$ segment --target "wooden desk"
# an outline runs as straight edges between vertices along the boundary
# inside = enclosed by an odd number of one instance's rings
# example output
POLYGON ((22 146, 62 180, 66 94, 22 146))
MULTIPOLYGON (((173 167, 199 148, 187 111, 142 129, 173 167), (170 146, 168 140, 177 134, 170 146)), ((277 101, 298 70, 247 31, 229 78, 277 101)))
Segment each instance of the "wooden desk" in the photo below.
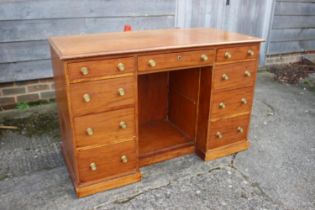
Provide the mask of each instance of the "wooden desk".
POLYGON ((136 182, 141 180, 140 167, 194 152, 204 160, 214 159, 247 149, 249 144, 247 139, 259 53, 261 39, 249 36, 210 29, 171 29, 162 30, 54 37, 49 39, 56 86, 56 92, 62 136, 62 144, 63 154, 76 191, 79 197, 136 182))

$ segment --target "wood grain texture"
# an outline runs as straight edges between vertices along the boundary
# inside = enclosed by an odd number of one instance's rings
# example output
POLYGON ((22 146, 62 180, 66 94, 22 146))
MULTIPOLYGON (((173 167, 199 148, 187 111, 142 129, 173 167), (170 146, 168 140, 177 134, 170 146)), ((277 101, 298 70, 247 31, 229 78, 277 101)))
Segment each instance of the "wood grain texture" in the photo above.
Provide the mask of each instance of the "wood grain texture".
POLYGON ((152 74, 142 75, 138 77, 138 91, 139 123, 141 127, 141 125, 151 121, 158 120, 166 119, 168 111, 168 93, 169 75, 167 71, 163 73, 156 73, 152 74))
POLYGON ((209 124, 208 141, 208 149, 210 149, 230 144, 247 138, 247 131, 249 123, 249 115, 244 115, 240 116, 231 118, 226 118, 218 121, 212 122, 209 124), (217 132, 221 132, 219 133, 222 134, 222 138, 218 138, 217 136, 217 132), (243 130, 243 132, 238 132, 238 127, 241 127, 243 130))
POLYGON ((133 57, 129 57, 127 58, 105 59, 98 60, 86 61, 71 63, 68 64, 68 75, 70 82, 77 81, 83 81, 90 78, 104 77, 104 76, 124 74, 127 73, 131 73, 135 71, 135 61, 133 57), (88 73, 87 75, 83 75, 81 71, 80 71, 82 67, 86 67, 88 69, 88 73), (118 64, 123 64, 125 69, 121 72, 118 68, 118 64))
POLYGON ((223 118, 235 115, 244 114, 248 114, 251 110, 253 98, 253 87, 249 87, 240 89, 235 89, 228 91, 220 92, 216 94, 213 94, 212 99, 212 104, 210 116, 211 116, 211 121, 214 121, 223 118), (246 104, 242 103, 242 99, 246 99, 246 104), (220 107, 221 102, 222 103, 224 104, 224 108, 220 107))
POLYGON ((72 36, 62 36, 49 38, 49 42, 55 49, 61 59, 69 59, 74 58, 117 54, 124 53, 145 52, 157 50, 176 49, 191 47, 211 46, 242 43, 255 43, 262 41, 261 39, 236 33, 228 33, 223 31, 212 29, 201 28, 197 29, 179 29, 157 30, 138 31, 125 33, 109 33, 88 35, 72 36))
POLYGON ((248 62, 234 63, 223 65, 216 65, 215 69, 214 70, 213 81, 212 86, 213 90, 223 90, 239 88, 244 87, 253 86, 253 85, 255 81, 257 69, 257 62, 253 61, 255 62, 248 62), (250 74, 249 78, 244 74, 247 70, 250 74), (224 75, 225 75, 229 78, 227 80, 223 79, 224 75))
POLYGON ((228 62, 241 60, 250 59, 257 59, 257 58, 259 54, 258 47, 257 45, 248 45, 250 46, 235 47, 225 48, 221 48, 217 50, 216 58, 216 62, 220 63, 221 62, 228 62), (248 50, 252 50, 254 53, 254 55, 252 56, 248 55, 248 50), (232 58, 227 58, 225 57, 225 53, 230 53, 231 57, 232 58))
POLYGON ((119 175, 127 172, 136 170, 136 162, 138 161, 138 157, 136 155, 136 145, 135 141, 126 141, 121 143, 97 147, 90 149, 81 149, 77 151, 78 167, 79 171, 80 183, 104 178, 112 176, 119 176, 119 175), (123 155, 127 156, 129 162, 125 163, 120 160, 123 155), (92 170, 90 166, 91 163, 95 163, 97 169, 92 170))
POLYGON ((207 65, 212 64, 214 60, 214 51, 212 50, 204 50, 202 51, 191 51, 185 52, 167 53, 152 55, 147 55, 139 56, 138 59, 138 71, 155 71, 161 69, 172 69, 174 68, 194 66, 207 65), (150 60, 154 60, 156 62, 156 66, 153 67, 148 64, 149 59, 150 60), (202 54, 207 56, 208 60, 204 61, 201 58, 202 54))
POLYGON ((116 109, 120 107, 125 107, 129 105, 133 105, 135 102, 135 90, 134 77, 125 77, 113 79, 96 81, 84 83, 80 83, 72 84, 69 89, 70 93, 70 99, 72 102, 72 108, 74 116, 79 116, 81 115, 95 113, 108 110, 116 109), (90 98, 90 102, 86 102, 82 99, 84 94, 89 94, 90 98), (125 95, 121 96, 117 93, 119 88, 123 88, 125 92, 125 95))
POLYGON ((135 122, 134 118, 135 114, 134 112, 134 108, 128 108, 126 109, 121 109, 113 111, 98 113, 100 114, 87 115, 82 117, 78 117, 74 118, 74 126, 76 145, 78 147, 91 146, 106 145, 120 142, 128 140, 133 140, 135 137, 135 122), (121 128, 119 124, 122 122, 126 123, 127 128, 121 128), (92 135, 88 135, 87 130, 88 128, 92 129, 93 133, 92 135))

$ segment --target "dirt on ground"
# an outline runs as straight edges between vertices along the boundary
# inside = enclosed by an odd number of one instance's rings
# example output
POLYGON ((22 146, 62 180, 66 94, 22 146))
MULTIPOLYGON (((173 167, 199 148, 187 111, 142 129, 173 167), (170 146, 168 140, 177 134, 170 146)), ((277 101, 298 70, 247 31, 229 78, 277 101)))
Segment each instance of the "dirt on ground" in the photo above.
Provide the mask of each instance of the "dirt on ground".
POLYGON ((294 84, 298 84, 307 89, 315 91, 315 65, 309 62, 302 60, 302 61, 294 63, 288 64, 272 65, 267 68, 268 71, 274 74, 274 80, 281 82, 279 83, 294 84))

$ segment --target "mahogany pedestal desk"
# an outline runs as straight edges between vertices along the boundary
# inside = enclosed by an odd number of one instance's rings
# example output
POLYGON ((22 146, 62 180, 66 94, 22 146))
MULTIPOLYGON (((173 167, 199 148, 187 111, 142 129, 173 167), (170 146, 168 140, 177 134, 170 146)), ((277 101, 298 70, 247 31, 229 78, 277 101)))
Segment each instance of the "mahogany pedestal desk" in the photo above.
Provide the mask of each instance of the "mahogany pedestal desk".
POLYGON ((140 181, 140 167, 188 154, 195 153, 204 160, 214 159, 247 149, 249 144, 247 139, 259 53, 261 39, 254 37, 211 29, 169 29, 160 30, 51 37, 49 40, 56 87, 56 92, 62 137, 62 147, 63 155, 77 194, 79 197, 140 181))

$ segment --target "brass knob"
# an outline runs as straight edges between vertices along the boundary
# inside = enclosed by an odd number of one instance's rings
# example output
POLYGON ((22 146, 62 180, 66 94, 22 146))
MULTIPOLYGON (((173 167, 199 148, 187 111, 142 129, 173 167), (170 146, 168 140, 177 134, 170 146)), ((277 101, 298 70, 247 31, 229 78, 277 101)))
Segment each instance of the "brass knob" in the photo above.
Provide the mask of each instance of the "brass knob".
POLYGON ((125 65, 123 63, 119 63, 118 62, 117 67, 119 71, 124 71, 125 69, 125 65))
POLYGON ((247 104, 247 99, 246 98, 242 98, 241 101, 242 104, 247 104))
POLYGON ((219 103, 219 108, 222 109, 224 109, 226 107, 224 103, 222 102, 219 103))
POLYGON ((121 162, 123 163, 127 163, 128 161, 128 157, 126 155, 122 155, 121 158, 121 162))
POLYGON ((125 90, 122 88, 118 88, 118 95, 120 96, 124 96, 125 94, 125 90))
POLYGON ((244 74, 246 77, 250 77, 251 75, 251 73, 250 72, 246 70, 244 73, 244 74))
POLYGON ((89 71, 87 67, 81 67, 80 71, 82 75, 85 75, 83 76, 88 75, 89 71))
POLYGON ((247 55, 250 56, 254 56, 254 54, 255 54, 253 50, 250 49, 247 51, 247 55))
POLYGON ((88 136, 92 136, 94 134, 94 130, 93 129, 89 127, 89 128, 86 129, 86 132, 88 136))
POLYGON ((83 100, 87 103, 91 101, 91 98, 89 94, 87 93, 83 95, 83 100))
POLYGON ((222 76, 222 80, 226 80, 224 81, 229 80, 229 78, 227 74, 223 74, 222 76))
POLYGON ((224 56, 226 60, 227 59, 230 59, 232 56, 230 52, 225 52, 224 56))
POLYGON ((92 171, 96 171, 97 167, 96 168, 96 164, 97 163, 93 162, 91 163, 90 164, 90 168, 92 171))
POLYGON ((119 124, 119 127, 122 129, 126 129, 127 127, 127 123, 125 121, 121 121, 119 124))
POLYGON ((208 61, 208 56, 206 54, 202 54, 200 57, 202 61, 208 61))
POLYGON ((216 135, 216 136, 218 139, 222 139, 223 138, 223 134, 221 132, 217 132, 216 135))
POLYGON ((243 133, 244 131, 245 130, 241 127, 238 127, 237 130, 239 133, 243 133))
POLYGON ((151 67, 155 67, 156 65, 156 61, 152 59, 151 58, 148 62, 148 65, 151 67))

